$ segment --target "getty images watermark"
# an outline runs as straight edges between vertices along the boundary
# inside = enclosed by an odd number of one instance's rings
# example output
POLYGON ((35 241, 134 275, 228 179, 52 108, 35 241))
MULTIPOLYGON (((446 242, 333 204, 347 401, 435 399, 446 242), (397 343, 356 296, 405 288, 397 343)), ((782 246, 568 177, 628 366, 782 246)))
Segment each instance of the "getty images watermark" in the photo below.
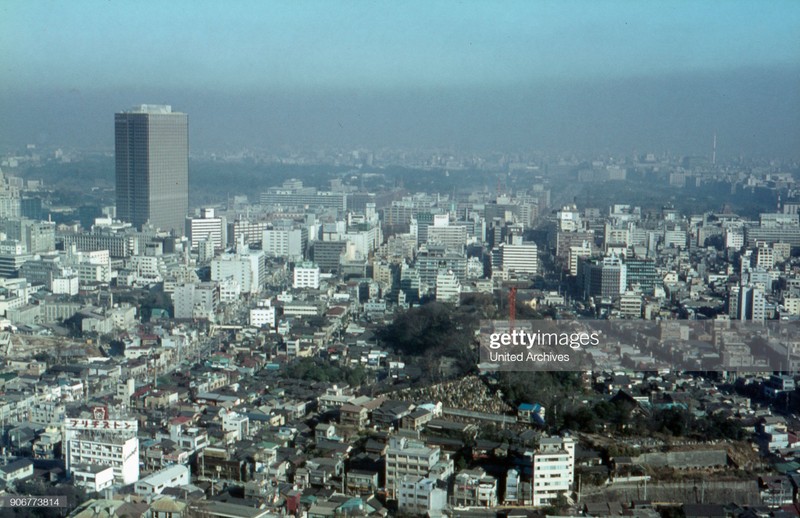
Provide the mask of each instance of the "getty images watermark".
POLYGON ((509 322, 505 321, 482 321, 480 335, 480 369, 488 371, 563 371, 614 370, 653 371, 668 370, 709 371, 740 371, 761 372, 798 370, 800 366, 800 322, 742 322, 721 319, 702 321, 547 320, 509 322))

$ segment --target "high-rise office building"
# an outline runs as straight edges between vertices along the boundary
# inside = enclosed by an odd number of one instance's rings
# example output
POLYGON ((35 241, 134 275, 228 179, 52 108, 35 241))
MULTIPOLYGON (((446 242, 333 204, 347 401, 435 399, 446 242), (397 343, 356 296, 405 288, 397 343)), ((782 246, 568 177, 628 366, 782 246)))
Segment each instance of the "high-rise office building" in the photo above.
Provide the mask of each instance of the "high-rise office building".
POLYGON ((183 235, 185 218, 188 211, 188 126, 186 114, 175 112, 167 105, 141 105, 129 111, 115 114, 116 194, 118 219, 130 222, 138 228, 148 223, 163 230, 173 231, 176 235, 183 235))

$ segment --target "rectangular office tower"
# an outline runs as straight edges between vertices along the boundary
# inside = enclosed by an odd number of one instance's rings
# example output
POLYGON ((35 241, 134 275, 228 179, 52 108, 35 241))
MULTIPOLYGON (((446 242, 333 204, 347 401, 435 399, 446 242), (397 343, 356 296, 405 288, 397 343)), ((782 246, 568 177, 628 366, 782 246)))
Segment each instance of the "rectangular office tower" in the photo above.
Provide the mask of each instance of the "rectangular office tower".
POLYGON ((183 235, 185 218, 188 211, 188 126, 186 114, 175 112, 167 105, 141 105, 129 111, 115 114, 116 194, 118 219, 132 223, 138 230, 148 223, 163 230, 172 231, 177 235, 183 235))

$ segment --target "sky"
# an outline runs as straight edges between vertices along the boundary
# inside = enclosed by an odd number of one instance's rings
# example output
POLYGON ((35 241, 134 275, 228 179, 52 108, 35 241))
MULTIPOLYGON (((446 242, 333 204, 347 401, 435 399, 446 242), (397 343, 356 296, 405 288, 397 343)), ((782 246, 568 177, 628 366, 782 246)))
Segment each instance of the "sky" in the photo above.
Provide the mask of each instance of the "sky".
POLYGON ((166 103, 189 114, 192 149, 263 148, 318 146, 445 147, 506 150, 551 148, 561 151, 637 150, 700 152, 716 130, 729 153, 800 155, 800 2, 793 0, 748 1, 712 0, 649 2, 629 0, 499 1, 223 1, 3 0, 0 4, 0 106, 0 151, 29 142, 47 145, 112 148, 113 112, 141 103, 166 103))

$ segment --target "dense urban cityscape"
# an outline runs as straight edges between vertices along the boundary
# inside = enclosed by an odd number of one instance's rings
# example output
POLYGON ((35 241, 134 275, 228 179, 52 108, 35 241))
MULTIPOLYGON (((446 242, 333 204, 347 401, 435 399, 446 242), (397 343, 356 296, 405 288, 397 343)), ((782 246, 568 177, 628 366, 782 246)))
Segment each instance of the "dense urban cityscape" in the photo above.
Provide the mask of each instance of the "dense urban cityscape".
POLYGON ((405 0, 386 2, 347 0, 169 0, 4 0, 0 10, 0 518, 389 518, 784 518, 800 516, 800 4, 795 0, 673 0, 664 3, 621 0, 405 0))
POLYGON ((800 359, 800 333, 780 331, 800 319, 800 192, 797 162, 716 159, 717 135, 709 135, 707 155, 564 156, 356 149, 266 154, 248 151, 189 157, 187 116, 167 105, 144 104, 115 114, 113 153, 29 147, 2 156, 0 267, 3 363, 0 381, 2 511, 23 516, 249 517, 296 516, 780 516, 795 514, 800 474, 800 404, 793 374, 800 359), (492 320, 521 327, 526 322, 651 322, 689 349, 672 363, 658 363, 645 338, 607 344, 603 354, 620 359, 620 366, 587 370, 522 372, 480 362, 480 326, 492 320), (778 368, 724 334, 737 322, 758 325, 757 337, 784 362, 778 368), (681 366, 701 357, 721 361, 719 371, 681 366), (19 496, 59 497, 48 505, 25 507, 19 496), (711 324, 706 343, 694 338, 696 324, 711 324))

